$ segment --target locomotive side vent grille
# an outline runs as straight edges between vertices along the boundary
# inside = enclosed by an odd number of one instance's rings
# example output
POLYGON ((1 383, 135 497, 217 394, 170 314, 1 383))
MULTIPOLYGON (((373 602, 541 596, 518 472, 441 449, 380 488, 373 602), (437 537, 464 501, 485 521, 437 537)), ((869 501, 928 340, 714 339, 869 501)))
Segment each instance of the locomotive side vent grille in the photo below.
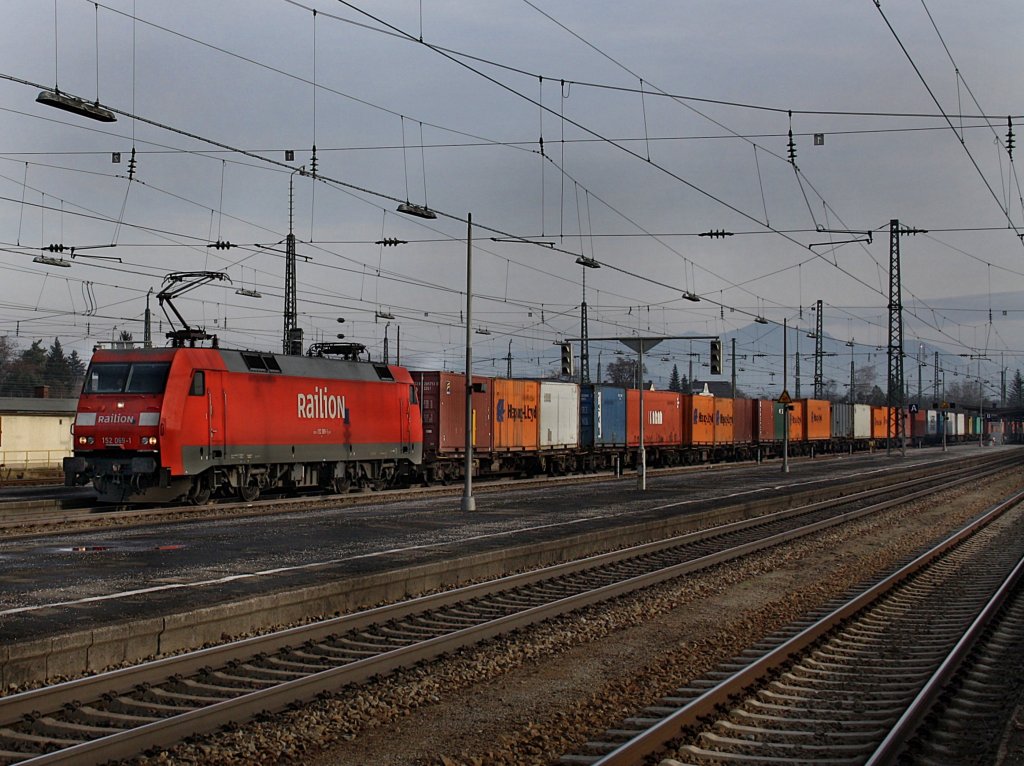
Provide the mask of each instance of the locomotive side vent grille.
POLYGON ((247 367, 250 371, 257 372, 269 372, 280 373, 281 369, 277 360, 273 355, 250 352, 242 352, 241 356, 247 367))

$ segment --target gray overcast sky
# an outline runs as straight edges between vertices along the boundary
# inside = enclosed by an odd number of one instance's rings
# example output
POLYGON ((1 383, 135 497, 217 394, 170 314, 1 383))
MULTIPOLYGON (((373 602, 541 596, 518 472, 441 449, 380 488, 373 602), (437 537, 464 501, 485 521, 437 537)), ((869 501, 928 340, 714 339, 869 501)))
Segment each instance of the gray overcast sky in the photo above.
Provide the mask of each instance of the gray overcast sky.
MULTIPOLYGON (((188 318, 221 335, 223 345, 278 350, 281 340, 289 168, 309 167, 315 143, 320 181, 295 175, 295 232, 299 238, 298 303, 306 340, 333 339, 339 329, 381 355, 385 325, 374 314, 392 313, 391 350, 400 324, 403 363, 415 367, 460 366, 467 212, 474 220, 474 327, 479 372, 503 373, 510 340, 517 374, 544 374, 557 362, 554 340, 578 336, 583 253, 603 265, 586 273, 591 335, 731 333, 763 314, 773 323, 743 337, 743 353, 764 350, 784 318, 809 328, 813 302, 824 300, 826 332, 870 346, 887 344, 889 219, 930 231, 901 242, 907 349, 924 342, 958 353, 1005 353, 1008 368, 1022 366, 1024 220, 1017 172, 1006 151, 1007 115, 1021 115, 1024 13, 1018 1, 990 0, 983 3, 795 0, 780 2, 619 2, 395 0, 370 3, 114 0, 5 1, 0 43, 0 75, 67 91, 140 118, 100 124, 34 103, 36 88, 0 80, 0 333, 61 341, 83 353, 125 328, 141 339, 146 294, 171 270, 225 270, 233 284, 199 288, 178 304, 188 318), (50 243, 117 246, 80 252, 121 259, 76 258, 70 268, 37 264, 31 259, 50 243), (396 201, 408 199, 443 214, 429 223, 395 213, 396 201), (814 229, 872 230, 872 243, 821 244, 860 237, 814 229), (553 243, 558 249, 492 240, 506 234, 553 243), (793 129, 799 175, 787 161, 788 130, 793 129), (410 242, 390 249, 373 244, 383 236, 410 242), (136 148, 136 181, 128 182, 128 157, 136 148), (239 245, 227 251, 206 247, 216 239, 239 245), (699 237, 712 230, 736 232, 729 238, 699 237), (681 299, 683 290, 704 296, 700 304, 681 299), (235 294, 238 288, 259 291, 262 300, 235 294)), ((678 342, 665 350, 684 369, 688 347, 678 342)), ((765 377, 771 363, 749 361, 748 377, 765 377)), ((829 374, 845 380, 842 359, 829 374)))

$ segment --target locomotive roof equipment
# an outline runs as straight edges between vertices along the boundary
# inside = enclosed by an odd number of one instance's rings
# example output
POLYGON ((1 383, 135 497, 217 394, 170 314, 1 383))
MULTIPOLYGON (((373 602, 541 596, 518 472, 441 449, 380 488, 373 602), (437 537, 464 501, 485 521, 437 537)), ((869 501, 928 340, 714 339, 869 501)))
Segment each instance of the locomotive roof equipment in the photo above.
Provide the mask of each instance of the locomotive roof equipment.
POLYGON ((168 274, 164 279, 164 286, 157 296, 160 305, 172 328, 176 324, 167 310, 168 306, 182 326, 167 333, 166 337, 172 341, 172 347, 183 348, 187 340, 191 347, 195 347, 197 341, 212 340, 215 349, 218 345, 217 337, 206 332, 204 327, 191 327, 174 305, 173 299, 200 286, 215 280, 231 280, 225 272, 201 271, 199 272, 176 272, 168 274))

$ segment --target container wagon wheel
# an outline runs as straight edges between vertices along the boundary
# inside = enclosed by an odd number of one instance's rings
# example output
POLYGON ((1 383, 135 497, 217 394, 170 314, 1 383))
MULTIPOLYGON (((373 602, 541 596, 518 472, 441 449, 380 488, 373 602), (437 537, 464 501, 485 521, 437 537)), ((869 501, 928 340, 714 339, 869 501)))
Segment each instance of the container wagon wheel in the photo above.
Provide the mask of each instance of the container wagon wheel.
POLYGON ((257 483, 251 482, 240 486, 239 485, 237 492, 239 498, 244 502, 251 502, 256 500, 260 494, 260 489, 257 483))

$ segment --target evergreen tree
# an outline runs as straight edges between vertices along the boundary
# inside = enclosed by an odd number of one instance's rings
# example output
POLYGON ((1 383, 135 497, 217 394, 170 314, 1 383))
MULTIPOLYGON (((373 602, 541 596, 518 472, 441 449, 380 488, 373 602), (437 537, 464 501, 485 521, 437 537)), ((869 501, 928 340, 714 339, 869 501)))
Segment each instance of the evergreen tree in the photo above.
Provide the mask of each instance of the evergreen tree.
POLYGON ((47 352, 42 346, 42 340, 36 340, 11 363, 9 373, 5 378, 3 387, 0 391, 3 396, 33 396, 36 387, 44 384, 47 352))
POLYGON ((68 365, 72 375, 72 378, 76 381, 84 377, 86 370, 86 365, 84 362, 79 356, 76 350, 73 350, 68 357, 68 365))
POLYGON ((677 365, 674 364, 671 373, 668 387, 670 391, 677 392, 682 391, 681 381, 677 365))
POLYGON ((47 353, 43 371, 43 385, 49 386, 51 397, 66 397, 71 382, 67 358, 60 343, 59 338, 55 338, 53 344, 47 353))
POLYGON ((0 337, 0 396, 19 397, 31 397, 36 395, 39 388, 46 385, 49 389, 49 396, 54 398, 77 397, 87 366, 75 351, 66 356, 58 337, 48 349, 44 348, 42 339, 34 341, 30 347, 19 353, 15 344, 7 337, 0 337))
POLYGON ((1024 378, 1022 378, 1020 369, 1017 369, 1011 381, 1008 394, 1008 403, 1014 406, 1020 407, 1024 406, 1024 378))

